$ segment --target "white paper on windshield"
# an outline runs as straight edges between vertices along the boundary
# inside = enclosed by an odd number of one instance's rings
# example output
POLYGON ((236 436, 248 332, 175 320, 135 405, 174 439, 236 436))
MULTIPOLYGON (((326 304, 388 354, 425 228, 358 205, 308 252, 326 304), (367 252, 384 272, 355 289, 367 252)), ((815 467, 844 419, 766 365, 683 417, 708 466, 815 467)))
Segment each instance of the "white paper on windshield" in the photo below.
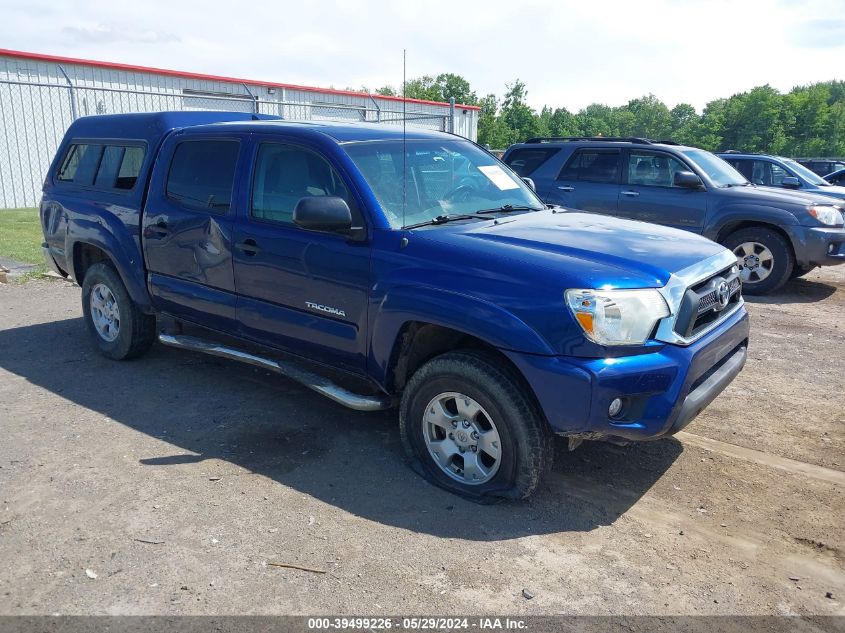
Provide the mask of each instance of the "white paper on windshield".
POLYGON ((479 166, 478 168, 498 189, 502 190, 517 189, 519 186, 502 168, 497 165, 491 165, 487 166, 479 166))

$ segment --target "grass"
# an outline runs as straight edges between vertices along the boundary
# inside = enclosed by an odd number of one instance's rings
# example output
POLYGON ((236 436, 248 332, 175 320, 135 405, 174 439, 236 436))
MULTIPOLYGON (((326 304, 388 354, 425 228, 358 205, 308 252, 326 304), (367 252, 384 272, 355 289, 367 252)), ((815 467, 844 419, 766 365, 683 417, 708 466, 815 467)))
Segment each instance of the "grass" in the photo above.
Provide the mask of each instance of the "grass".
POLYGON ((9 209, 0 211, 0 257, 27 264, 43 264, 41 248, 43 237, 39 218, 38 209, 9 209))

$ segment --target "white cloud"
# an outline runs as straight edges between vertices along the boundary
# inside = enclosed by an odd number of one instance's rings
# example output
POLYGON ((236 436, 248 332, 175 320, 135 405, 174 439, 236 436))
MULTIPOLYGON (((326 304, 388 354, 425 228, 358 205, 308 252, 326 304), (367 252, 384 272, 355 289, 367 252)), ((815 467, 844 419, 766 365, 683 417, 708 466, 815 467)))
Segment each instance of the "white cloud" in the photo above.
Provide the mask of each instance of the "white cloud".
POLYGON ((845 49, 845 23, 832 15, 828 0, 765 1, 711 0, 707 2, 672 0, 594 2, 552 0, 540 2, 424 0, 389 3, 363 0, 312 0, 308 2, 253 1, 239 5, 215 0, 193 3, 158 0, 131 3, 97 0, 36 4, 22 0, 4 0, 0 39, 7 48, 265 80, 334 87, 400 85, 403 47, 408 49, 408 77, 450 71, 465 76, 479 94, 504 92, 504 84, 518 78, 526 82, 532 106, 557 105, 575 110, 595 101, 616 105, 650 92, 671 105, 688 101, 700 109, 707 101, 767 83, 781 90, 816 81, 845 78, 841 63, 845 49))

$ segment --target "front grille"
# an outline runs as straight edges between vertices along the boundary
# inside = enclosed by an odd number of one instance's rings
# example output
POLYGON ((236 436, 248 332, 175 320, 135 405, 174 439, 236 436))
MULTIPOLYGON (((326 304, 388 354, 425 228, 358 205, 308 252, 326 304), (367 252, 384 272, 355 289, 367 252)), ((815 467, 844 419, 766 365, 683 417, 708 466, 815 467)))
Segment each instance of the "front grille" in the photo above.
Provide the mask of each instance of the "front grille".
POLYGON ((719 318, 741 300, 741 283, 738 272, 732 266, 687 289, 682 300, 674 328, 677 334, 686 338, 693 337, 719 318))
MULTIPOLYGON (((705 295, 700 296, 698 310, 699 314, 713 308, 717 301, 717 292, 715 288, 705 295)), ((730 281, 729 284, 730 295, 732 296, 736 291, 740 289, 741 283, 738 277, 730 281)))

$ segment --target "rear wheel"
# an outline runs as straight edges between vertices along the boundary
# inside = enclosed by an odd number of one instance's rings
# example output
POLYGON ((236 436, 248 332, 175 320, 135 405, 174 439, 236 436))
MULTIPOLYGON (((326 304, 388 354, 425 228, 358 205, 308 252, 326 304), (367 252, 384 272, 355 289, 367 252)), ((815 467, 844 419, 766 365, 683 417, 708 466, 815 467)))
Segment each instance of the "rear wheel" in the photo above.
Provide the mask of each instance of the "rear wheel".
POLYGON ((82 304, 85 321, 101 353, 111 359, 122 360, 140 356, 148 350, 154 341, 156 323, 155 316, 143 313, 131 299, 120 277, 108 263, 97 263, 90 267, 85 274, 82 289, 82 304))
POLYGON ((400 429, 404 449, 415 470, 437 485, 475 500, 516 499, 526 498, 535 491, 542 477, 551 466, 553 455, 552 437, 547 425, 530 398, 524 392, 518 381, 486 355, 470 351, 448 352, 428 362, 413 375, 403 394, 400 411, 400 429))
POLYGON ((757 295, 770 293, 782 287, 789 279, 794 267, 794 257, 787 241, 776 231, 763 227, 749 227, 730 234, 723 242, 724 246, 732 250, 736 257, 743 285, 743 294, 757 295))

